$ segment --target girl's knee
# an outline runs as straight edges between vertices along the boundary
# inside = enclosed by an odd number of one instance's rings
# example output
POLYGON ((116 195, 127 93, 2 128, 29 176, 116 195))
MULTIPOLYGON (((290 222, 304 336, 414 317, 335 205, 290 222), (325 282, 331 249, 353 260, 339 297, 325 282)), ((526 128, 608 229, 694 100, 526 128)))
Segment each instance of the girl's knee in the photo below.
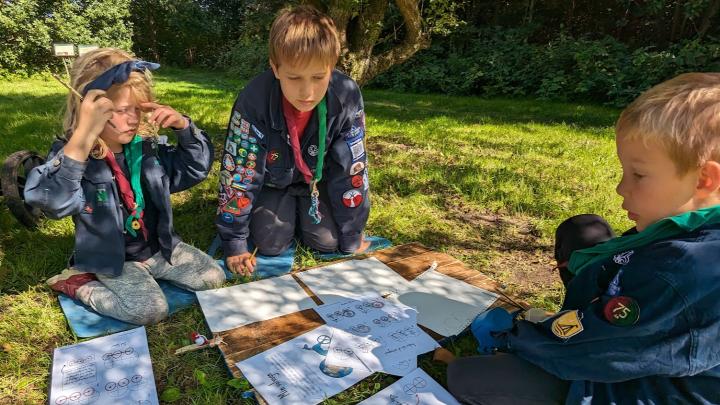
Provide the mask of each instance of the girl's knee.
POLYGON ((150 298, 141 304, 145 305, 136 305, 132 309, 127 311, 128 318, 128 322, 139 325, 145 325, 156 324, 168 317, 169 311, 169 306, 164 296, 160 297, 147 297, 150 298))

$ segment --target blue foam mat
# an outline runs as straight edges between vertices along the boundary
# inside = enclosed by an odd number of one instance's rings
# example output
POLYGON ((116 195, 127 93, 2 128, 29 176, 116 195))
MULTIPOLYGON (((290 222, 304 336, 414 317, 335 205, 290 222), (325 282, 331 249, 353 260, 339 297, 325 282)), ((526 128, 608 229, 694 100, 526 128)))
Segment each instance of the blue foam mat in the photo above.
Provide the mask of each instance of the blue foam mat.
MULTIPOLYGON (((365 239, 371 242, 370 246, 363 254, 386 248, 392 246, 392 242, 387 239, 377 236, 366 236, 365 239)), ((318 259, 323 260, 331 260, 355 256, 356 254, 352 253, 348 254, 337 252, 327 253, 313 252, 313 256, 318 259)))
MULTIPOLYGON (((138 326, 109 317, 101 315, 79 301, 71 298, 63 294, 59 294, 58 299, 70 327, 77 336, 82 338, 99 336, 131 329, 138 326)), ((169 313, 173 314, 196 303, 196 298, 195 293, 178 287, 168 282, 161 280, 157 281, 164 293, 169 305, 169 313)))
MULTIPOLYGON (((70 327, 77 336, 83 338, 99 336, 131 329, 137 326, 112 318, 100 315, 84 304, 65 295, 59 294, 58 299, 70 327)), ((261 279, 288 274, 292 269, 297 246, 295 241, 287 250, 278 256, 269 256, 257 255, 257 266, 252 279, 261 279)), ((197 299, 194 292, 183 289, 163 280, 157 280, 168 301, 170 315, 196 303, 197 299)), ((365 238, 371 241, 369 252, 389 247, 393 244, 385 238, 374 236, 369 236, 365 238)), ((353 254, 331 253, 321 253, 315 252, 315 257, 321 260, 330 260, 353 256, 353 254)), ((220 240, 217 236, 208 250, 208 254, 214 255, 220 247, 220 240)), ((216 261, 225 271, 228 280, 242 277, 227 271, 223 259, 216 261)), ((251 243, 249 249, 254 249, 251 243)))
MULTIPOLYGON (((109 317, 101 315, 79 301, 73 299, 61 293, 58 298, 63 311, 70 327, 77 336, 82 338, 99 336, 131 329, 138 326, 109 317)), ((292 268, 296 248, 294 244, 280 255, 272 257, 257 255, 256 275, 252 278, 265 278, 277 276, 289 273, 292 268)), ((170 314, 175 313, 196 303, 197 299, 194 292, 183 289, 163 280, 157 280, 168 301, 170 314)), ((223 260, 217 260, 218 264, 224 269, 228 280, 236 278, 239 276, 228 272, 225 268, 223 260)), ((217 248, 214 240, 208 252, 213 253, 217 248)), ((219 246, 219 238, 216 245, 219 246)))

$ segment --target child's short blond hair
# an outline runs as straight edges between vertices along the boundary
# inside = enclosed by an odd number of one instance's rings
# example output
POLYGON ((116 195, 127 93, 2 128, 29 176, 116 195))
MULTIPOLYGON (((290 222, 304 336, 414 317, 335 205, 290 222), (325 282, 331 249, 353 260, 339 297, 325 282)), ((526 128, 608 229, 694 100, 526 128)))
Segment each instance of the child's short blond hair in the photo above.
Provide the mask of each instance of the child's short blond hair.
POLYGON ((305 5, 292 8, 286 8, 281 11, 272 24, 269 40, 269 59, 277 68, 281 63, 287 63, 294 66, 303 65, 318 59, 329 66, 335 66, 340 54, 340 43, 335 25, 331 18, 310 6, 305 5))
MULTIPOLYGON (((75 60, 70 71, 70 86, 82 93, 86 86, 105 71, 118 64, 134 59, 132 55, 120 49, 114 48, 100 48, 84 54, 75 60)), ((148 70, 144 72, 132 72, 125 83, 112 85, 106 92, 108 96, 112 97, 119 92, 122 88, 129 87, 133 96, 138 103, 143 102, 154 101, 154 95, 152 89, 152 76, 148 70)), ((63 130, 66 140, 70 138, 77 127, 81 100, 70 92, 67 97, 63 125, 63 130)), ((99 137, 91 155, 96 158, 103 158, 108 150, 103 141, 99 137)), ((139 132, 146 132, 147 128, 142 128, 142 123, 139 132)))
POLYGON ((665 147, 674 162, 680 175, 699 167, 708 161, 720 161, 720 73, 686 73, 657 85, 646 91, 630 104, 621 114, 616 125, 616 136, 658 142, 665 147))

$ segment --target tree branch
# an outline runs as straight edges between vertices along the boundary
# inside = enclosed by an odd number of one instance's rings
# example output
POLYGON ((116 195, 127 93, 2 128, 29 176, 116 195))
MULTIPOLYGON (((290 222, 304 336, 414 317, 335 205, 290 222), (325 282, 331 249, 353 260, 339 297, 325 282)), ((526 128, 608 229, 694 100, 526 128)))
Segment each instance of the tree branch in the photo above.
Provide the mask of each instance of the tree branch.
POLYGON ((418 51, 429 47, 430 43, 430 37, 422 28, 422 20, 418 4, 418 0, 394 0, 405 22, 405 29, 406 35, 402 43, 382 54, 372 57, 368 66, 363 75, 359 78, 358 83, 363 84, 379 74, 385 71, 394 65, 405 61, 418 51))

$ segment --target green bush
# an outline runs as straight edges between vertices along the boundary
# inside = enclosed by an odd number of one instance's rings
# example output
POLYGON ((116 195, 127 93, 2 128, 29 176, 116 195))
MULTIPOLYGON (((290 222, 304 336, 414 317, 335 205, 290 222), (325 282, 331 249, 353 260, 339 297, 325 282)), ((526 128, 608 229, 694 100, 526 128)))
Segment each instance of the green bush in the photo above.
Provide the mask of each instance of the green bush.
POLYGON ((625 105, 643 91, 655 84, 684 72, 720 70, 720 41, 711 38, 704 41, 688 40, 674 44, 665 49, 649 47, 632 49, 611 37, 597 39, 577 38, 562 34, 545 43, 532 43, 533 32, 532 28, 514 29, 467 29, 444 38, 435 39, 430 48, 417 54, 413 59, 375 78, 369 85, 401 91, 424 92, 437 92, 462 95, 503 96, 525 96, 543 99, 597 101, 616 106, 625 105))
POLYGON ((101 46, 112 46, 130 50, 132 43, 132 25, 128 23, 130 0, 98 0, 81 2, 69 0, 42 2, 27 0, 0 3, 0 76, 19 75, 26 75, 51 68, 58 69, 61 64, 60 60, 52 56, 52 42, 63 42, 81 44, 95 44, 101 46))

